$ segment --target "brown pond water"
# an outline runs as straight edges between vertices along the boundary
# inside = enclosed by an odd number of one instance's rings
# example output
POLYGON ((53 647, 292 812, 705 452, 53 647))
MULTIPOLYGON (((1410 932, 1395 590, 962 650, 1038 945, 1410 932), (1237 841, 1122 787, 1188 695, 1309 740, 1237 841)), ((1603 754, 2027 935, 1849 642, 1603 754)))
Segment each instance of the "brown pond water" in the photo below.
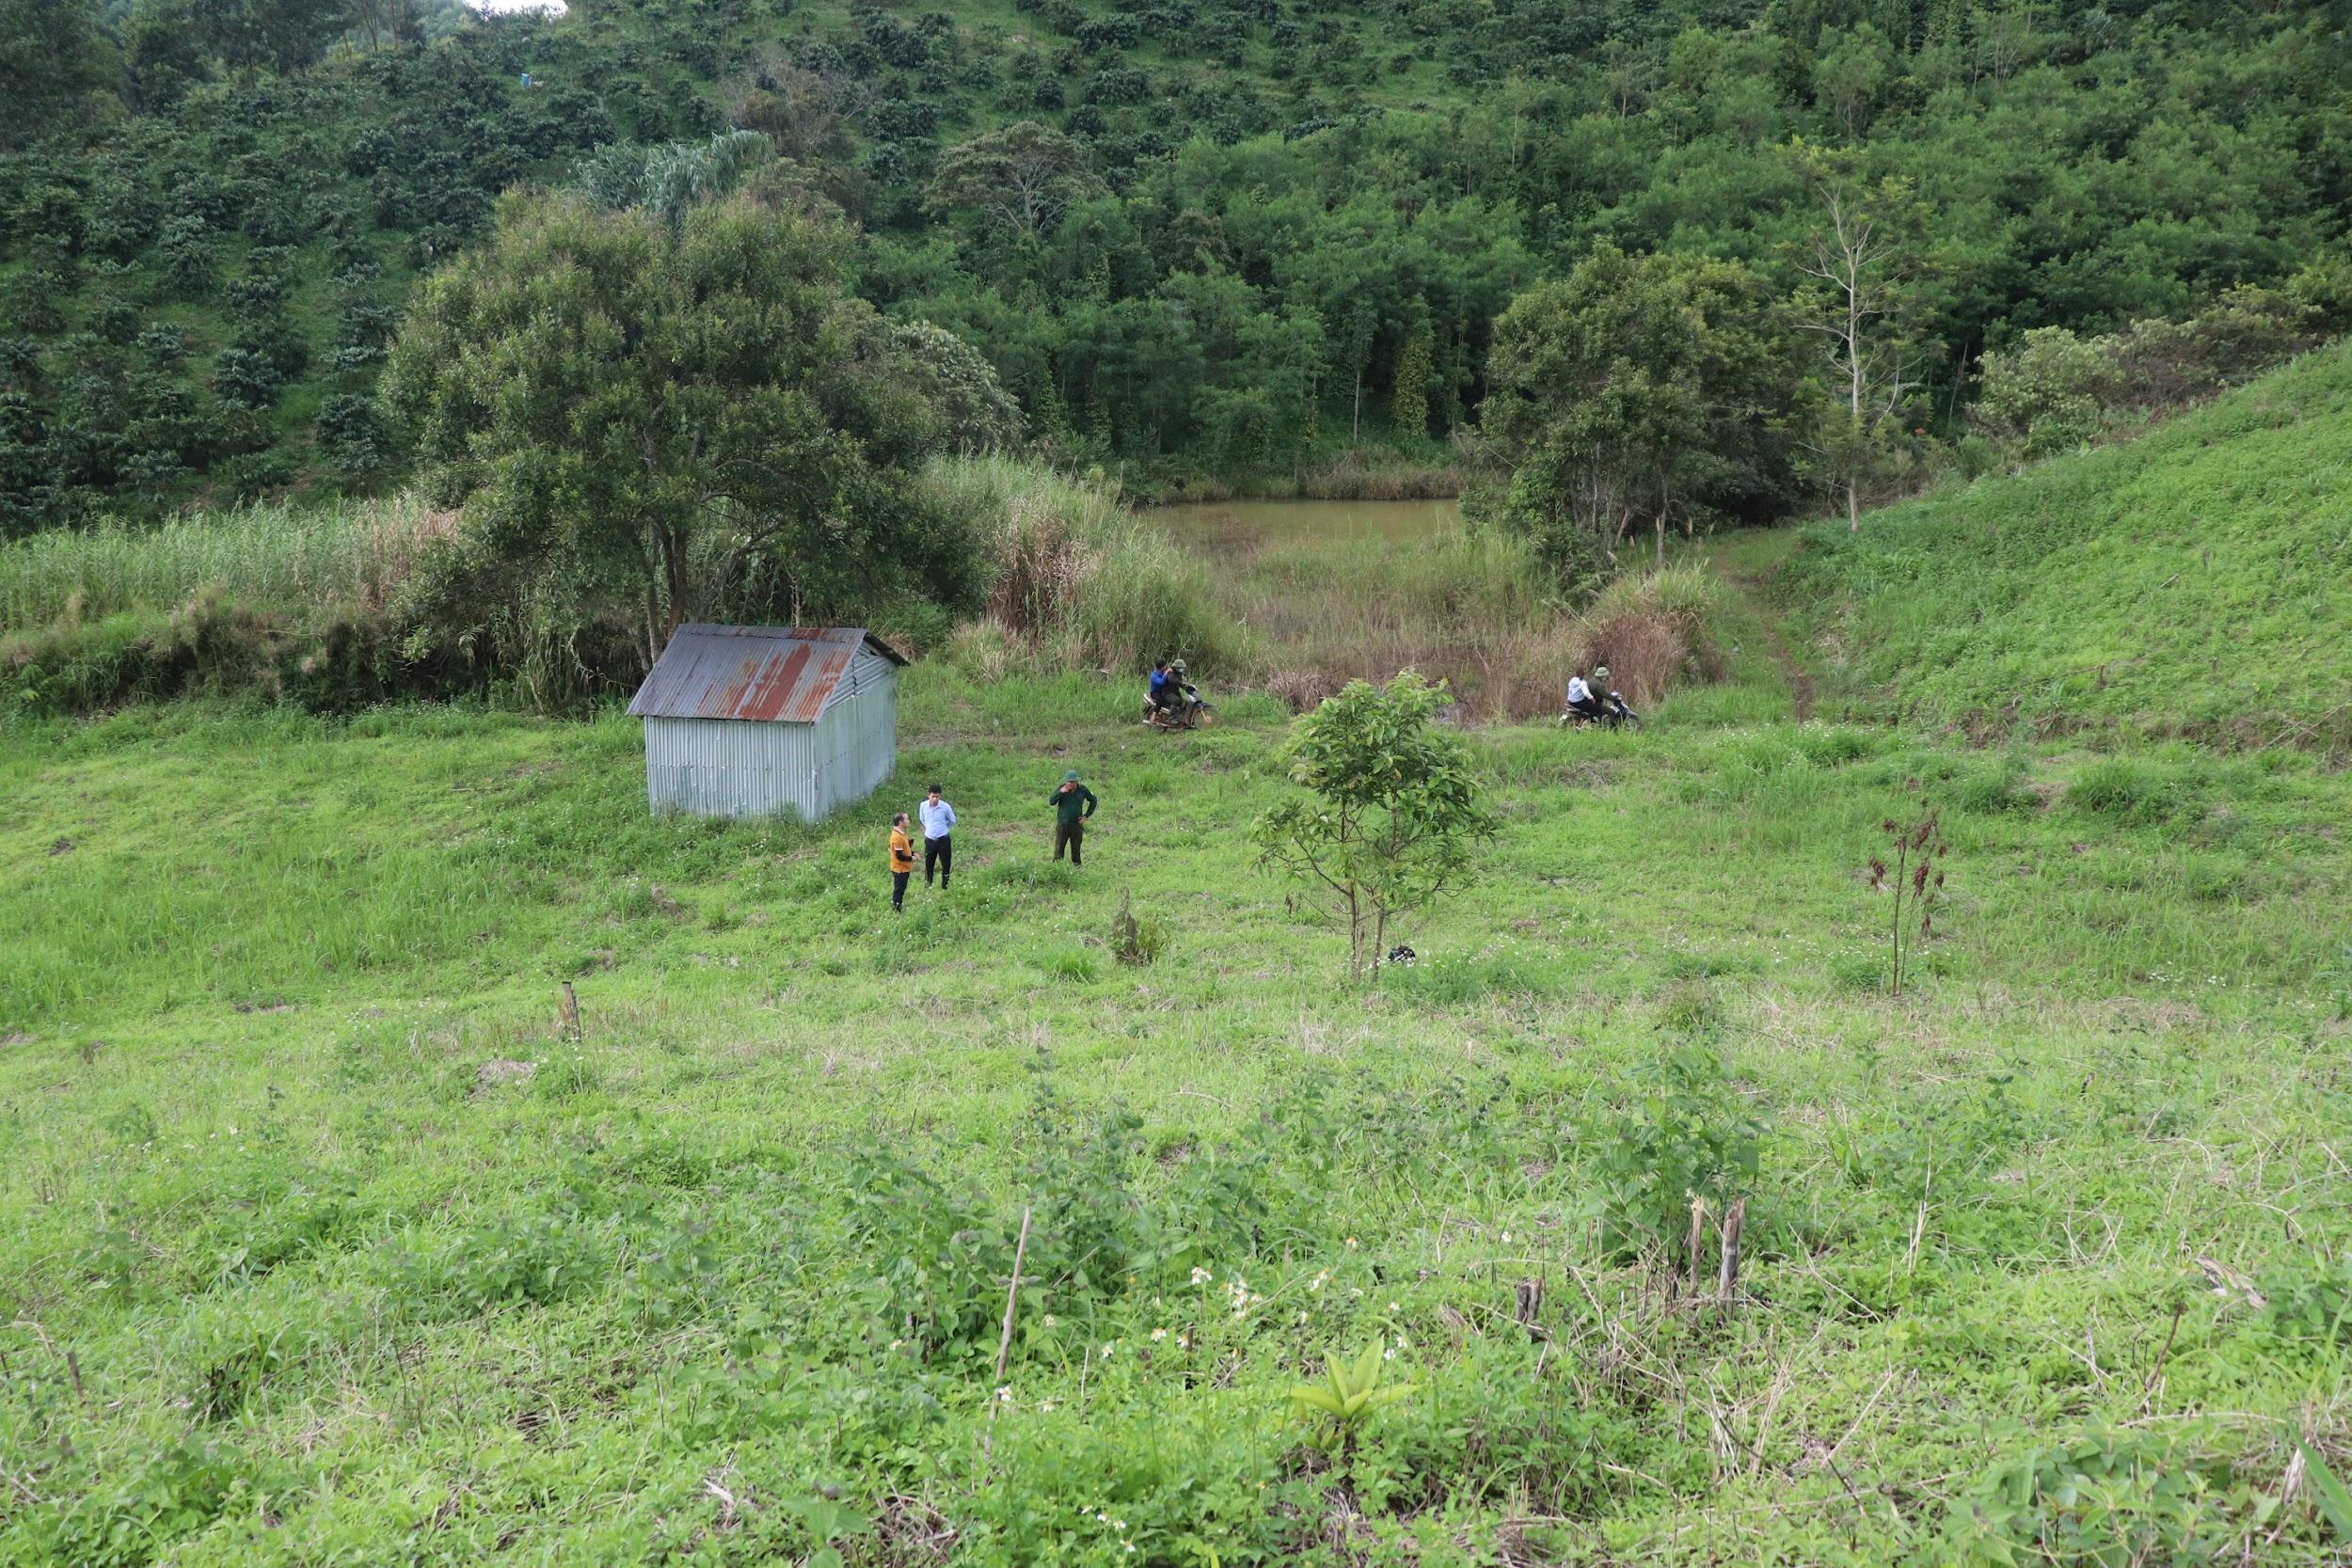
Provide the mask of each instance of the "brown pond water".
POLYGON ((1453 499, 1378 500, 1260 499, 1178 504, 1149 509, 1142 515, 1182 541, 1226 553, 1251 546, 1290 543, 1362 541, 1410 542, 1459 528, 1460 504, 1453 499))

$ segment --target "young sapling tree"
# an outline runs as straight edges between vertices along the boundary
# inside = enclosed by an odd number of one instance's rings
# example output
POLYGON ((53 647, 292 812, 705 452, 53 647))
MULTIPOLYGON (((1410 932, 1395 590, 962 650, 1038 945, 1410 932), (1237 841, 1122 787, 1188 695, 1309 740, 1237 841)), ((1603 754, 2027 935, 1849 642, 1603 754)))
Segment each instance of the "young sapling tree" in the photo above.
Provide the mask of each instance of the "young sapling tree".
POLYGON ((1448 691, 1407 671, 1383 689, 1358 680, 1297 721, 1286 754, 1292 778, 1313 796, 1287 800, 1259 818, 1252 831, 1260 868, 1280 872, 1320 888, 1338 904, 1348 924, 1350 978, 1360 979, 1377 964, 1391 921, 1421 909, 1467 882, 1474 871, 1473 847, 1492 837, 1495 828, 1462 742, 1431 722, 1448 691))

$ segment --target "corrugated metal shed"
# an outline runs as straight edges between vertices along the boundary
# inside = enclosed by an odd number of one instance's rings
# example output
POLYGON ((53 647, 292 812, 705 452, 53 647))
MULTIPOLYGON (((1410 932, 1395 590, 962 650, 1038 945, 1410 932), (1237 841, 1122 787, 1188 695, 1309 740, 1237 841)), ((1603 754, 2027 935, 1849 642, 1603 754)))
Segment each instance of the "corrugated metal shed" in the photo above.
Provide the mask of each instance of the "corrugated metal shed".
POLYGON ((629 706, 629 714, 639 717, 814 722, 834 699, 844 674, 850 672, 864 650, 896 666, 906 660, 865 628, 741 627, 693 622, 678 627, 629 706))
POLYGON ((789 811, 812 821, 867 795, 895 770, 897 669, 905 659, 862 628, 735 627, 694 623, 679 628, 628 709, 644 720, 648 793, 653 809, 722 816, 771 816, 789 811))

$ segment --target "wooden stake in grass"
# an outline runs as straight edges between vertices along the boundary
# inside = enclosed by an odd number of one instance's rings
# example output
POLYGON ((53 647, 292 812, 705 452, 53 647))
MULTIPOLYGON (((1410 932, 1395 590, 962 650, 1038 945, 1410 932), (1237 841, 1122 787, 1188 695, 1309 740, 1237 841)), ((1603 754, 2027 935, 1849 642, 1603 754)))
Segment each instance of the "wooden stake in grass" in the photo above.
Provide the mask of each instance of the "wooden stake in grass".
MULTIPOLYGON (((1002 1389, 1009 1361, 1009 1343, 1013 1328, 1027 1239, 1030 1230, 1032 1210, 1025 1206, 1001 1327, 999 1347, 995 1364, 995 1387, 1002 1389)), ((983 1454, 984 1462, 993 1456, 993 1432, 998 1408, 1003 1402, 1000 1395, 992 1391, 989 1420, 984 1438, 983 1454)))
POLYGON ((1531 1335, 1540 1334, 1537 1322, 1540 1313, 1543 1291, 1541 1278, 1521 1280, 1515 1286, 1514 1323, 1530 1330, 1531 1335))
POLYGON ((2143 1385, 2142 1414, 2153 1414, 2153 1407, 2185 1308, 2183 1304, 2175 1304, 2168 1336, 2153 1365, 2143 1385))
POLYGON ((1720 1260, 1717 1286, 1718 1299, 1728 1308, 1732 1301, 1740 1264, 1744 1219, 1745 1197, 1735 1199, 1724 1214, 1720 1228, 1720 1260))
POLYGON ((559 1026, 562 1033, 576 1042, 584 1038, 584 1028, 575 990, 572 983, 567 980, 561 983, 561 996, 559 1006, 559 1026))
POLYGON ((1687 1248, 1689 1263, 1689 1293, 1694 1299, 1700 1294, 1703 1267, 1701 1258, 1704 1236, 1706 1205, 1703 1197, 1693 1196, 1691 1207, 1691 1226, 1687 1248))

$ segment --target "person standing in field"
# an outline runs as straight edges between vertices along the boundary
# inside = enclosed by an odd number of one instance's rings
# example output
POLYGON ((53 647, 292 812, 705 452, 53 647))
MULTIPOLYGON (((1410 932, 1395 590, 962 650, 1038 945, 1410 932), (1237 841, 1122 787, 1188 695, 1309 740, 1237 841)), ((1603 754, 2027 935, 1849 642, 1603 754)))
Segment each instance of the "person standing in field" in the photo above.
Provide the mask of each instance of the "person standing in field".
POLYGON ((1049 804, 1057 811, 1053 858, 1058 863, 1066 852, 1073 867, 1082 865, 1082 849, 1086 820, 1092 816, 1098 805, 1097 797, 1080 782, 1079 772, 1073 769, 1065 773, 1063 781, 1049 797, 1049 804))
POLYGON ((908 815, 902 812, 894 816, 889 843, 890 868, 892 879, 892 907, 894 911, 902 912, 904 896, 914 864, 914 851, 907 832, 908 815))
POLYGON ((940 889, 944 892, 947 888, 952 867, 952 830, 957 818, 953 806, 945 800, 941 784, 932 783, 918 811, 925 838, 923 861, 927 887, 931 885, 935 868, 940 889))

